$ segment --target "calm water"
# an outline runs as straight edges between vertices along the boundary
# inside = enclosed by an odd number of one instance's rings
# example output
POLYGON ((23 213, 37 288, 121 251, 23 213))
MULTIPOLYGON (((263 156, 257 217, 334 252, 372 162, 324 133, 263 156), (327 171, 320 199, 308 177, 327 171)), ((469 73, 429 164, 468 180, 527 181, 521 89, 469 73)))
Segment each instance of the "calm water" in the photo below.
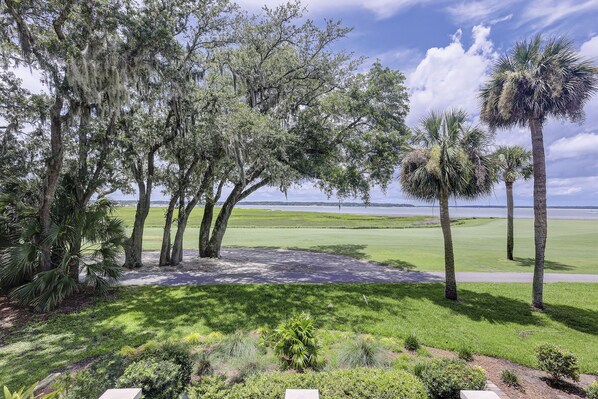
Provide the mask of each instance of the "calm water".
MULTIPOLYGON (((339 210, 338 206, 279 206, 257 205, 237 205, 241 208, 254 208, 276 210, 303 211, 312 212, 326 212, 350 214, 376 215, 385 216, 438 216, 438 207, 343 207, 339 210)), ((506 208, 462 207, 455 206, 450 208, 450 213, 451 217, 494 217, 501 218, 506 217, 506 208)), ((552 219, 598 220, 598 209, 570 209, 548 208, 548 217, 552 219)), ((515 208, 514 213, 514 218, 533 218, 533 208, 515 208)))

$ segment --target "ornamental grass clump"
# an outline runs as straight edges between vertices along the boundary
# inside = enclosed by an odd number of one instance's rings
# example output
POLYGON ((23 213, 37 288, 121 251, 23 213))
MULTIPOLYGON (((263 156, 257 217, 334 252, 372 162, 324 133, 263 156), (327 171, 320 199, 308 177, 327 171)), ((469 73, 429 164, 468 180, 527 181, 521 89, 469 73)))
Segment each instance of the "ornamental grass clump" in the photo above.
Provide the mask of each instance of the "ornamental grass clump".
POLYGON ((373 367, 382 367, 388 365, 389 361, 389 351, 385 350, 381 344, 371 337, 361 336, 353 340, 346 343, 340 348, 338 356, 338 364, 340 368, 373 367))

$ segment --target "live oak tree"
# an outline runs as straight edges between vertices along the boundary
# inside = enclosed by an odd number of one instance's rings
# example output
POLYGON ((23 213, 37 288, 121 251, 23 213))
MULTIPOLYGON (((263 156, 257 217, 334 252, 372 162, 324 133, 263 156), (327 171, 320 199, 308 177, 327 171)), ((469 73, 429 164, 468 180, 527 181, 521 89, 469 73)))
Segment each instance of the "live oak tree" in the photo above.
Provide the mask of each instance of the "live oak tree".
POLYGON ((200 231, 200 257, 218 257, 229 218, 236 204, 264 186, 273 186, 285 191, 290 185, 313 182, 330 195, 335 193, 340 197, 358 196, 367 201, 371 187, 377 184, 384 186, 390 181, 398 158, 399 140, 406 132, 404 117, 408 110, 406 91, 401 73, 384 69, 377 63, 368 74, 353 75, 360 60, 355 60, 345 53, 332 51, 331 45, 344 37, 349 30, 330 20, 324 28, 318 28, 311 20, 299 25, 295 21, 303 17, 299 3, 290 3, 273 9, 265 9, 263 15, 246 19, 239 29, 237 47, 221 54, 220 58, 231 76, 231 84, 243 104, 230 105, 228 114, 227 145, 223 150, 234 163, 227 175, 216 176, 207 196, 200 231), (229 190, 212 227, 214 205, 223 193, 223 187, 229 190))
POLYGON ((137 94, 128 116, 123 137, 124 159, 131 176, 137 187, 138 201, 133 228, 125 253, 125 266, 130 268, 142 266, 141 258, 145 220, 149 212, 151 199, 156 177, 156 163, 161 149, 174 140, 184 127, 185 113, 185 104, 194 91, 194 86, 202 79, 207 63, 214 49, 229 42, 228 29, 234 16, 234 8, 227 0, 213 0, 201 2, 191 2, 183 0, 174 0, 166 3, 157 1, 147 2, 136 22, 140 28, 138 38, 149 46, 157 44, 161 47, 152 69, 137 87, 137 94), (147 27, 154 27, 155 31, 146 32, 147 27))
POLYGON ((501 146, 494 153, 496 165, 498 168, 498 176, 505 184, 507 200, 507 258, 513 261, 514 237, 514 223, 513 219, 514 215, 513 186, 514 182, 521 178, 528 180, 532 174, 532 166, 531 162, 532 156, 531 152, 520 146, 501 146))
POLYGON ((544 265, 547 233, 546 188, 546 171, 543 129, 545 122, 551 117, 574 121, 582 120, 584 113, 584 106, 588 100, 598 89, 598 68, 592 62, 583 59, 569 40, 562 37, 543 41, 539 34, 531 40, 517 43, 511 51, 497 61, 493 68, 490 79, 481 90, 481 119, 493 129, 501 128, 526 127, 530 128, 533 160, 535 260, 532 294, 532 305, 540 309, 544 308, 543 297, 544 265))
POLYGON ((467 124, 467 114, 461 110, 450 110, 443 113, 432 112, 421 120, 412 140, 412 148, 402 161, 400 180, 404 194, 429 202, 439 201, 440 219, 444 240, 445 262, 445 298, 452 300, 458 300, 455 265, 449 210, 449 198, 474 199, 491 192, 495 181, 495 171, 491 156, 487 152, 492 137, 481 128, 467 124))

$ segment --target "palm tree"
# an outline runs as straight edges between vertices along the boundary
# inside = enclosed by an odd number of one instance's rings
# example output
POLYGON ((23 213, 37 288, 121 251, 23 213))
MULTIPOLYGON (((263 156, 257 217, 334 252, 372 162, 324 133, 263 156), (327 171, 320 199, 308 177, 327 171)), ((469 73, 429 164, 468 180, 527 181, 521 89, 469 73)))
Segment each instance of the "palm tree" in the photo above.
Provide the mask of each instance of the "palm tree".
POLYGON ((532 295, 532 305, 537 308, 543 308, 544 259, 547 233, 546 194, 546 173, 543 137, 543 126, 548 117, 578 121, 582 119, 584 105, 598 88, 598 69, 590 61, 582 59, 570 40, 558 38, 543 42, 539 34, 532 40, 519 43, 506 55, 499 59, 493 68, 490 80, 481 91, 481 119, 492 128, 530 127, 533 158, 534 194, 535 262, 532 295))
POLYGON ((413 138, 413 146, 402 162, 400 179, 404 193, 418 199, 431 202, 438 201, 440 205, 440 219, 444 239, 446 280, 445 297, 452 300, 458 300, 455 273, 454 256, 449 211, 449 198, 472 199, 491 192, 494 184, 494 169, 491 156, 485 154, 491 138, 484 130, 466 124, 467 114, 460 110, 451 110, 441 114, 433 112, 422 120, 413 138))
POLYGON ((527 180, 531 177, 533 168, 531 163, 532 153, 520 146, 501 146, 494 153, 497 166, 499 170, 499 176, 505 184, 507 200, 507 258, 513 261, 514 237, 513 214, 514 203, 513 198, 513 183, 520 178, 527 180))

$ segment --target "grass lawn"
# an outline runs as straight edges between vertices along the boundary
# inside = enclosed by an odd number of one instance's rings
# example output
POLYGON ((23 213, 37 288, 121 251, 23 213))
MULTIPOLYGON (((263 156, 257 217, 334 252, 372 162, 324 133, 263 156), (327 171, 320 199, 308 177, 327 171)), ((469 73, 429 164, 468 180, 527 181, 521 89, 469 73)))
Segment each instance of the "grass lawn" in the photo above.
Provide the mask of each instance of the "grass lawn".
POLYGON ((228 333, 238 330, 252 330, 266 325, 273 326, 294 313, 306 310, 315 316, 319 329, 367 333, 382 337, 402 338, 414 331, 425 345, 453 350, 465 344, 478 353, 509 359, 522 364, 534 366, 534 346, 551 341, 578 354, 582 372, 598 373, 598 284, 546 284, 547 312, 533 312, 529 306, 530 286, 526 284, 460 284, 461 303, 444 301, 442 284, 246 285, 119 288, 117 297, 104 300, 79 312, 52 317, 49 321, 31 324, 11 335, 0 349, 0 384, 16 387, 29 384, 43 378, 51 371, 90 357, 120 349, 123 345, 138 345, 148 340, 183 336, 193 332, 206 333, 217 331, 228 333))
MULTIPOLYGON (((442 234, 439 227, 419 228, 360 229, 316 228, 232 228, 227 229, 223 246, 272 247, 294 248, 342 254, 375 261, 412 270, 433 271, 443 271, 444 267, 442 234)), ((497 272, 506 271, 532 272, 534 252, 533 237, 533 221, 529 219, 515 219, 515 261, 506 261, 506 219, 473 219, 452 227, 457 270, 497 272)), ((546 271, 552 273, 598 273, 598 221, 568 220, 550 220, 546 257, 546 271)), ((162 228, 146 228, 144 250, 159 250, 162 237, 162 228)), ((198 248, 198 228, 188 228, 185 238, 185 248, 198 248)), ((198 225, 198 220, 192 220, 189 225, 198 225)), ((316 216, 309 214, 310 219, 316 216)))
MULTIPOLYGON (((229 223, 229 228, 244 227, 259 228, 266 227, 289 228, 362 228, 366 229, 381 228, 402 228, 415 227, 420 223, 431 218, 427 216, 411 216, 407 217, 395 216, 380 216, 311 212, 235 208, 229 223)), ((146 222, 146 227, 164 228, 164 215, 166 208, 153 206, 150 210, 146 222)), ((116 207, 116 216, 122 219, 127 226, 132 226, 134 221, 135 207, 131 206, 116 207)), ((203 208, 197 207, 191 213, 190 220, 199 225, 203 212, 203 208)), ((216 208, 215 214, 220 211, 216 208)))

